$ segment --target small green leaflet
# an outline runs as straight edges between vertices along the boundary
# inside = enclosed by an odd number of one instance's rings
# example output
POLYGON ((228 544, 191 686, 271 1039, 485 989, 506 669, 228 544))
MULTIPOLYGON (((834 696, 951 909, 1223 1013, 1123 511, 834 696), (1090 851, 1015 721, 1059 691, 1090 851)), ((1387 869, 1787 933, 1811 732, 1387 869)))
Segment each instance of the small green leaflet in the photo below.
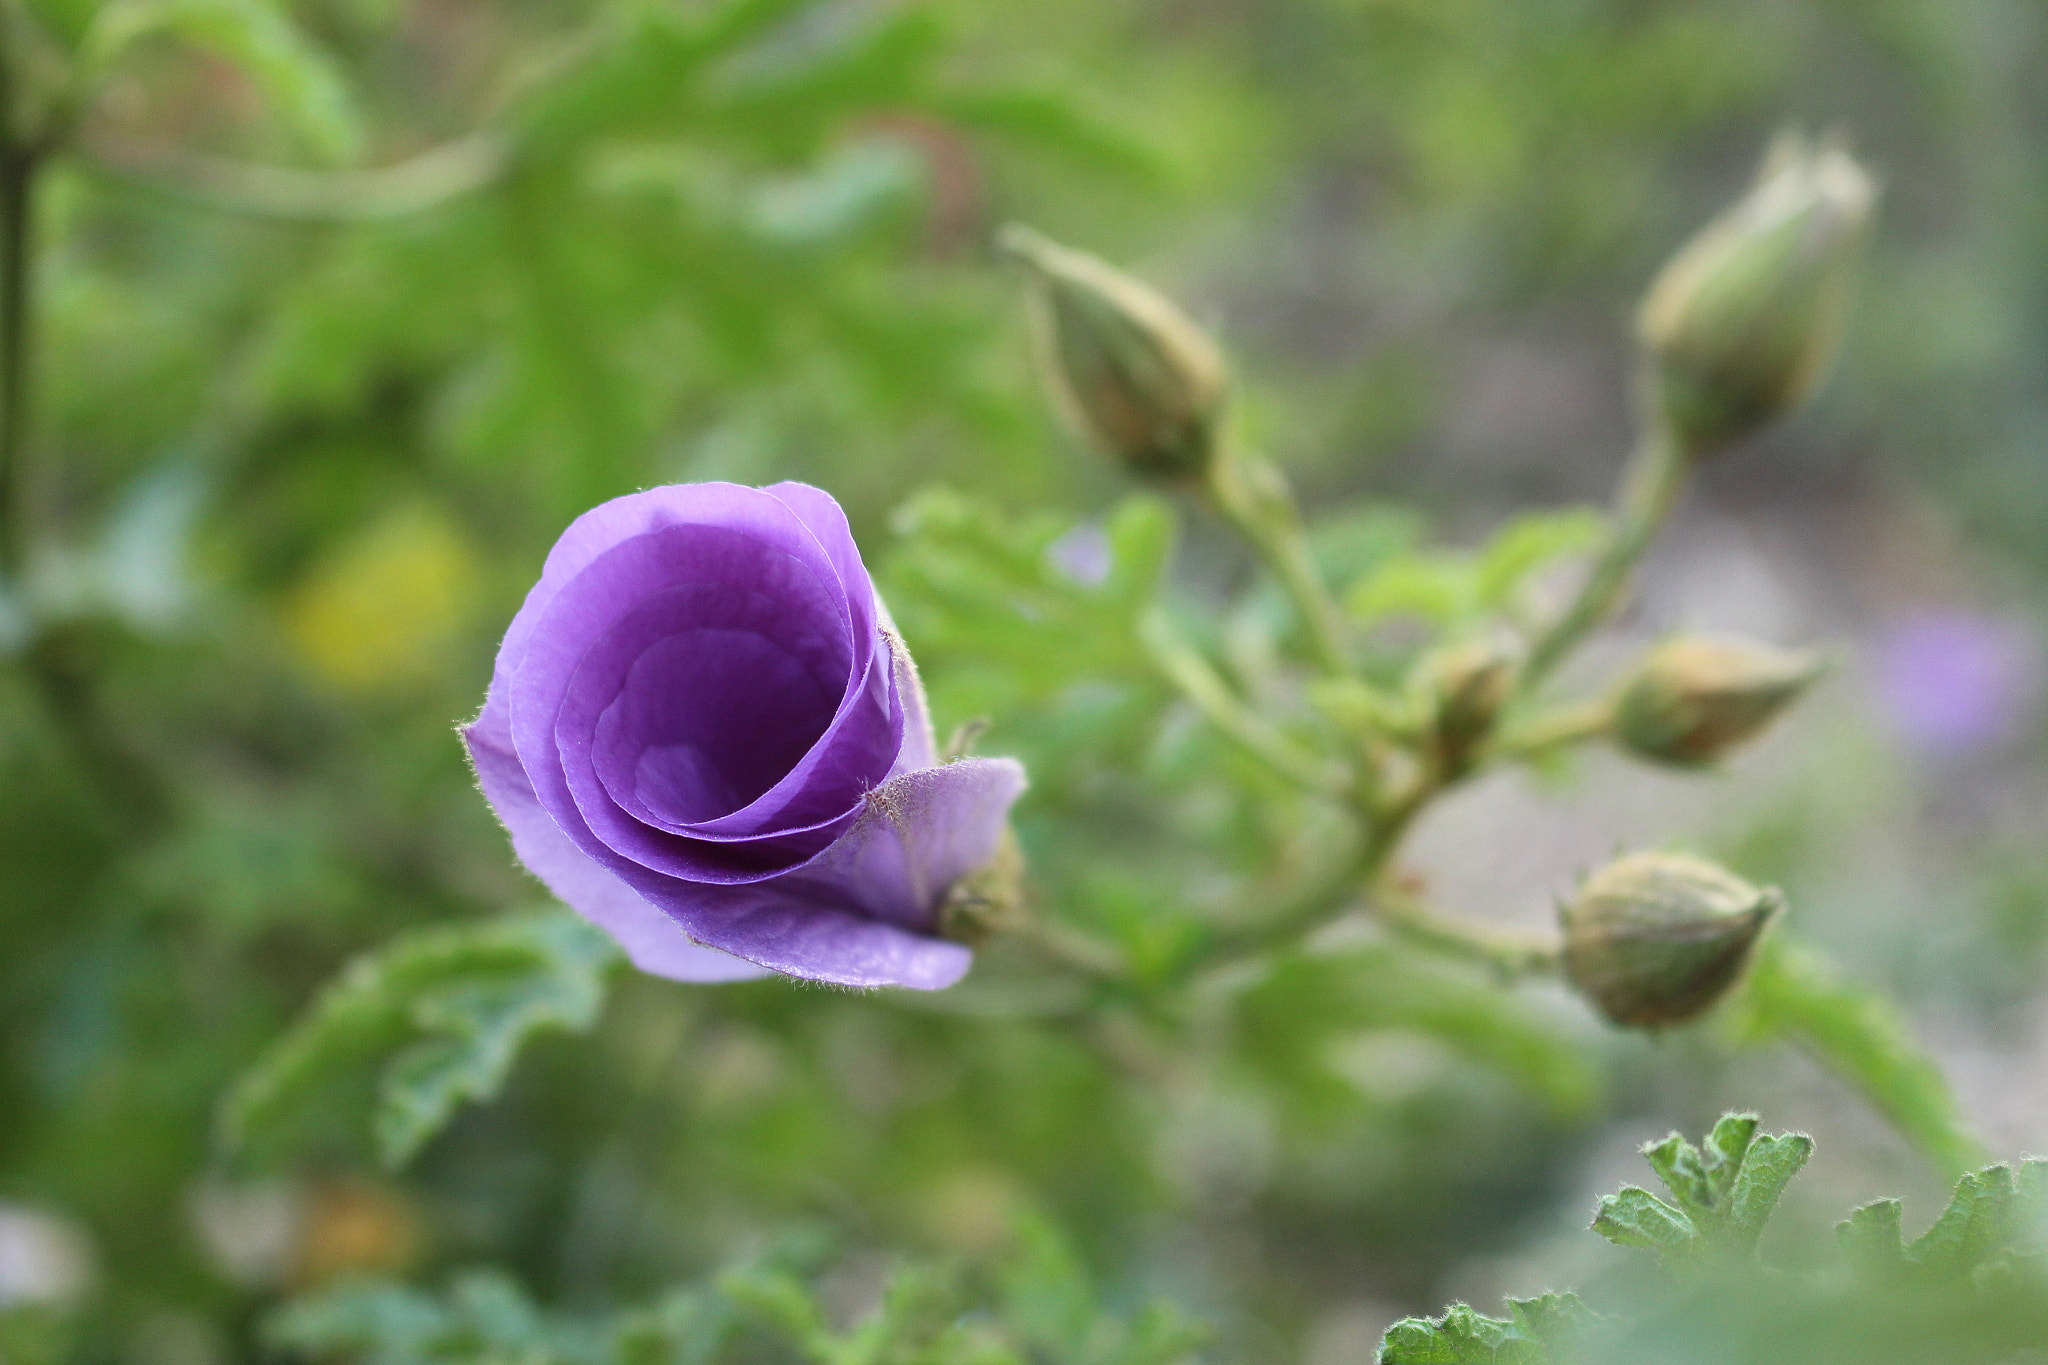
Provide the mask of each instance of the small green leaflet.
POLYGON ((495 1095, 526 1039, 546 1028, 580 1031, 591 1025, 603 1001, 605 972, 619 957, 609 937, 566 909, 556 908, 463 925, 414 931, 353 962, 230 1093, 221 1120, 228 1141, 239 1148, 290 1116, 307 1098, 341 1073, 372 1065, 378 1070, 370 1126, 379 1155, 390 1167, 404 1164, 445 1125, 461 1102, 495 1095))
POLYGON ((1605 534, 1605 518, 1586 509, 1526 516, 1508 524, 1486 545, 1473 552, 1431 550, 1395 554, 1376 561, 1347 589, 1346 606, 1358 620, 1369 622, 1392 616, 1414 616, 1446 628, 1512 609, 1519 593, 1531 577, 1567 556, 1594 548, 1605 534))
POLYGON ((818 1285, 836 1249, 829 1238, 799 1227, 773 1239, 762 1252, 701 1282, 677 1285, 646 1308, 604 1313, 565 1313, 538 1305, 513 1279, 499 1271, 458 1273, 440 1294, 375 1280, 346 1280, 289 1301, 261 1324, 265 1344, 297 1355, 375 1365, 504 1365, 746 1365, 767 1360, 836 1365, 1184 1365, 1209 1332, 1160 1304, 1128 1317, 1106 1310, 1071 1250, 1047 1223, 1025 1217, 1015 1261, 1000 1269, 987 1297, 975 1296, 976 1281, 949 1264, 911 1261, 894 1265, 872 1310, 842 1325, 818 1285))
POLYGON ((1603 1200, 1592 1228, 1616 1244, 1651 1249, 1673 1263, 1713 1247, 1750 1255, 1787 1185, 1812 1154, 1812 1139, 1798 1134, 1758 1135, 1755 1115, 1725 1115, 1699 1148, 1675 1133, 1644 1148, 1644 1155, 1675 1200, 1676 1208, 1641 1188, 1627 1187, 1603 1200))
POLYGON ((1410 1318, 1393 1324, 1385 1336, 1377 1358, 1379 1365, 1550 1365, 1570 1358, 1570 1353, 1601 1320, 1575 1295, 1550 1293, 1530 1300, 1508 1300, 1510 1319, 1491 1319, 1460 1303, 1453 1306, 1436 1319, 1410 1318))
POLYGON ((1945 1275, 1967 1275, 2001 1266, 2013 1258, 2048 1253, 2048 1159, 2023 1161, 2017 1172, 2009 1165, 1997 1164, 1961 1177, 1945 1210, 1921 1236, 1908 1244, 1903 1239, 1903 1210, 1899 1200, 1885 1199, 1859 1208, 1835 1229, 1841 1246, 1851 1259, 1868 1269, 1917 1271, 1945 1275))
POLYGON ((1572 1365, 1576 1362, 1662 1360, 1669 1340, 1702 1341, 1702 1359, 1757 1359, 1753 1354, 1725 1357, 1698 1335, 1726 1317, 1732 1333, 1724 1340, 1752 1353, 1760 1339, 1743 1335, 1767 1324, 1797 1359, 1816 1345, 1860 1343, 1855 1359, 2008 1360, 2015 1346, 2037 1344, 2048 1318, 2042 1275, 2048 1271, 2048 1160, 1992 1166, 1962 1177, 1947 1208, 1917 1240, 1904 1241, 1900 1202, 1886 1199, 1858 1209, 1836 1229, 1850 1271, 1791 1272, 1759 1265, 1756 1243, 1786 1186, 1810 1156, 1812 1143, 1800 1134, 1760 1134, 1755 1116, 1730 1113, 1697 1147, 1675 1134, 1643 1149, 1676 1204, 1629 1186, 1604 1200, 1593 1228, 1617 1244, 1655 1250, 1669 1271, 1666 1297, 1637 1303, 1627 1315, 1595 1316, 1570 1294, 1513 1302, 1511 1319, 1488 1318, 1459 1303, 1437 1319, 1406 1319, 1390 1327, 1378 1355, 1379 1365, 1572 1365), (1870 1356, 1869 1343, 1893 1341, 1901 1354, 1870 1356), (1937 1355, 1913 1353, 1927 1343, 1937 1343, 1937 1355))

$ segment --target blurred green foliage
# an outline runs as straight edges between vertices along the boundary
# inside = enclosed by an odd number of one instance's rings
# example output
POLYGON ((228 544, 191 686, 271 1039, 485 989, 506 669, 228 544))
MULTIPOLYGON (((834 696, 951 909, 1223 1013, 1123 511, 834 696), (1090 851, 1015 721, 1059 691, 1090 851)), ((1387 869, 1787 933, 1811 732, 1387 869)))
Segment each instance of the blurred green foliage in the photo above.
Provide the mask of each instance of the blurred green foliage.
MULTIPOLYGON (((1247 388, 1245 423, 1323 505, 1401 497, 1460 532, 1520 503, 1600 497, 1622 444, 1628 309, 1658 260, 1741 181, 1764 134, 1788 119, 1846 128, 1887 178, 1888 214, 1845 376, 1818 413, 1708 479, 1728 500, 1900 477, 1926 482, 2020 583, 2044 570, 2048 159, 2042 157, 2048 17, 2018 0, 1281 0, 1033 0, 0 0, 11 138, 55 108, 77 120, 36 187, 34 420, 20 473, 19 559, 0 612, 0 1198, 83 1229, 93 1285, 71 1309, 0 1303, 0 1354, 11 1364, 211 1365, 273 1350, 383 1358, 708 1359, 707 1321, 789 1358, 1166 1361, 1193 1339, 1138 1307, 1164 1293, 1217 1322, 1219 1352, 1294 1359, 1320 1314, 1360 1298, 1423 1309, 1466 1256, 1502 1251, 1568 1182, 1568 1154, 1617 1097, 1617 1050, 1567 1003, 1369 942, 1287 959, 1171 1026, 1226 1040, 1200 1067, 1136 1087, 1034 1012, 1061 1002, 967 994, 919 1009, 770 982, 692 991, 614 973, 599 1005, 597 952, 494 917, 533 898, 466 772, 450 726, 478 706, 495 641, 560 526, 598 500, 662 480, 809 478, 844 501, 929 680, 941 726, 990 719, 982 745, 1031 765, 1018 831, 1056 908, 1166 977, 1214 923, 1283 899, 1333 851, 1317 815, 1176 705, 1137 647, 1134 616, 1174 548, 1156 503, 1107 507, 1114 475, 1064 447, 1034 392, 990 230, 1014 216, 1141 266, 1221 326, 1247 388), (881 1247, 922 1258, 877 1320, 839 1321, 802 1286, 871 1266, 881 1247), (290 1067, 352 1011, 350 1083, 289 1106, 290 1067), (231 1152, 217 1134, 221 1095, 265 1055, 237 1110, 292 1109, 270 1152, 231 1152), (826 1220, 839 1234, 766 1278, 717 1279, 734 1254, 826 1220), (1513 380, 1469 421, 1474 380, 1550 354, 1576 358, 1560 389, 1513 380), (435 943, 497 954, 437 995, 435 943), (346 962, 405 933, 372 967, 319 995, 346 962), (986 1323, 948 1317, 965 1300, 1006 1305, 986 1323), (1261 850, 1296 851, 1269 885, 1261 850)), ((1534 522, 1484 555, 1413 554, 1419 519, 1375 502, 1322 532, 1354 606, 1456 625, 1581 540, 1574 518, 1534 522)), ((1282 610, 1245 570, 1201 523, 1180 553, 1175 619, 1248 690, 1269 689, 1282 610)), ((1982 950, 2010 1000, 2038 986, 2038 866, 1989 874, 2002 911, 1982 950)), ((1386 676, 1417 647, 1395 631, 1386 676)))
POLYGON ((1902 1238, 1899 1200, 1864 1205, 1835 1227, 1840 1250, 1832 1265, 1789 1272, 1766 1270, 1755 1256, 1756 1245, 1785 1188, 1811 1155, 1812 1140, 1797 1134, 1758 1134, 1755 1115, 1726 1115, 1699 1148, 1675 1133, 1643 1151, 1679 1207, 1632 1186, 1604 1199, 1592 1229, 1619 1245, 1656 1251, 1668 1276, 1631 1287, 1616 1312, 1599 1315, 1570 1293, 1509 1302, 1510 1319, 1489 1318, 1460 1303, 1435 1319, 1408 1319, 1392 1325, 1377 1357, 1380 1365, 1554 1365, 1572 1361, 1855 1361, 1878 1355, 1896 1361, 2009 1361, 2039 1342, 2048 1317, 2048 1162, 1996 1165, 1962 1176, 1942 1214, 1909 1245, 1902 1238))

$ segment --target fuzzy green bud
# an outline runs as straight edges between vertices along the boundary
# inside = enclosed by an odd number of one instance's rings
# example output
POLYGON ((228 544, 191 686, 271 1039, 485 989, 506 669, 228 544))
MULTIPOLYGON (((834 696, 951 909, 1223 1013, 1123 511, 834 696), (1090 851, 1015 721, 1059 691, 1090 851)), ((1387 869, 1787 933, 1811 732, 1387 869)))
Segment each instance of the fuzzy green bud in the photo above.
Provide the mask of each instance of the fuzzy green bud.
POLYGON ((1651 1029, 1692 1019, 1718 1001, 1738 979, 1768 921, 1783 905, 1777 891, 1757 888, 1712 863, 1685 855, 1642 851, 1619 858, 1587 879, 1561 911, 1566 976, 1613 1023, 1651 1029))
POLYGON ((1784 651, 1741 637, 1700 635, 1670 639, 1647 654, 1617 698, 1613 729, 1618 742, 1639 757, 1678 767, 1710 764, 1757 735, 1811 685, 1825 665, 1811 654, 1784 651))
POLYGON ((1003 232, 1002 245, 1030 268, 1033 332, 1057 402, 1083 437, 1145 479, 1176 481, 1198 478, 1208 470, 1216 455, 1218 428, 1228 391, 1224 361, 1211 340, 1162 294, 1088 254, 1065 248, 1024 227, 1012 225, 1003 232))
POLYGON ((1683 450, 1703 456, 1760 429, 1802 404, 1826 377, 1845 328, 1876 197, 1873 179, 1842 148, 1787 135, 1775 143, 1753 188, 1679 251, 1653 283, 1640 312, 1639 333, 1651 356, 1656 401, 1683 450))
POLYGON ((1491 641, 1472 641, 1435 652, 1424 659, 1418 670, 1422 684, 1422 704, 1428 709, 1428 743, 1441 771, 1449 777, 1467 772, 1479 748, 1491 734, 1513 685, 1514 659, 1491 641))

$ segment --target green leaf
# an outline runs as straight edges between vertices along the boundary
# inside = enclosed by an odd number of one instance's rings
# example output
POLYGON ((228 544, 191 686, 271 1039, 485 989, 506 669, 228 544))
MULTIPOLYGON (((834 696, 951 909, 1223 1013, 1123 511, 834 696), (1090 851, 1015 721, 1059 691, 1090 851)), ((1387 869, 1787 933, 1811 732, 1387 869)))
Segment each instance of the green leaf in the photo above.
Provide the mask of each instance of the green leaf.
POLYGON ((807 1287, 790 1272, 774 1267, 754 1267, 727 1273, 718 1280, 718 1291, 749 1314, 775 1327, 794 1341, 814 1361, 832 1361, 836 1344, 823 1310, 807 1287))
POLYGON ((2001 1163, 1967 1175, 1958 1181, 1949 1204, 1933 1225, 1905 1249, 1906 1259, 1931 1271, 1960 1274, 1969 1272, 2007 1252, 2014 1229, 2015 1185, 2011 1168, 2001 1163))
POLYGON ((1427 550, 1377 556, 1353 582, 1344 599, 1351 614, 1366 622, 1406 615, 1449 629, 1511 606, 1515 595, 1529 577, 1564 556, 1592 547, 1607 533, 1605 519, 1591 511, 1536 514, 1512 521, 1478 551, 1427 550))
POLYGON ((936 93, 926 100, 931 111, 964 128, 992 134, 1011 142, 1059 154, 1076 164, 1116 176, 1126 185, 1156 188, 1167 181, 1166 162, 1156 149, 1131 136, 1119 121, 1091 114, 1066 92, 1017 89, 984 89, 936 93))
POLYGON ((1700 1240, 1698 1228, 1683 1212, 1666 1204, 1644 1189, 1627 1186, 1603 1199, 1592 1225, 1592 1229, 1616 1244, 1653 1250, 1670 1261, 1679 1259, 1697 1250, 1700 1240))
POLYGON ((1357 581, 1346 594, 1346 606, 1353 616, 1368 623, 1399 616, 1413 616, 1438 626, 1449 626, 1472 615, 1477 601, 1475 570, 1469 559, 1461 555, 1437 552, 1400 555, 1386 561, 1357 581))
POLYGON ((1711 1212, 1718 1202, 1713 1179, 1698 1149, 1675 1132, 1659 1142, 1645 1147, 1643 1154, 1666 1187, 1678 1201, 1680 1208, 1690 1216, 1697 1217, 1711 1212))
POLYGON ((236 1146, 276 1124, 327 1085, 367 1065, 378 1070, 377 1099, 370 1121, 380 1156, 393 1167, 410 1159, 448 1120, 463 1100, 490 1098, 501 1085, 523 1043, 539 1030, 588 1028, 603 1001, 603 976, 619 955, 609 936, 564 908, 406 934, 352 963, 297 1024, 277 1041, 230 1093, 222 1114, 224 1134, 236 1146))
POLYGON ((1739 1013, 1742 1031, 1752 1040, 1783 1039, 1802 1047, 1853 1085, 1912 1143, 1952 1176, 1984 1164, 1983 1148, 1964 1130, 1962 1115, 1939 1066, 1912 1042, 1905 1025, 1891 1005, 1878 996, 1843 983, 1821 957, 1781 933, 1768 936, 1760 946, 1739 1013))
POLYGON ((1549 1292, 1532 1299, 1511 1299, 1507 1302, 1518 1331, 1552 1352, 1566 1353, 1575 1352, 1598 1325, 1600 1318, 1589 1309, 1574 1292, 1549 1292))
POLYGON ((1802 1134, 1761 1135, 1748 1144, 1727 1200, 1724 1222, 1738 1245, 1753 1249, 1789 1181, 1803 1168, 1812 1153, 1812 1139, 1802 1134))
POLYGON ((1412 1031, 1438 1040, 1456 1056, 1519 1087, 1561 1120, 1583 1115, 1597 1103, 1602 1080, 1577 1037, 1492 980, 1382 943, 1286 957, 1239 998, 1239 1030, 1244 1049, 1263 1071, 1287 1074, 1293 1088, 1325 1087, 1338 1077, 1330 1049, 1333 1036, 1375 1029, 1412 1031), (1316 1020, 1318 1028, 1303 1029, 1303 1018, 1316 1020))
POLYGON ((1501 1349, 1515 1331, 1512 1322, 1485 1317, 1462 1303, 1453 1305, 1437 1319, 1411 1318, 1394 1323, 1384 1336, 1377 1359, 1380 1365, 1491 1365, 1504 1359, 1541 1360, 1540 1347, 1534 1348, 1539 1354, 1522 1357, 1503 1357, 1501 1349))
POLYGON ((319 156, 338 163, 354 159, 365 140, 357 111, 338 69, 274 0, 115 0, 96 15, 83 45, 82 63, 95 80, 136 41, 159 35, 173 36, 233 63, 259 84, 279 111, 319 156))
POLYGON ((1479 552, 1474 571, 1474 591, 1478 604, 1492 610, 1509 605, 1514 594, 1529 577, 1567 556, 1588 551, 1599 545, 1607 534, 1607 518, 1591 509, 1571 509, 1563 511, 1531 514, 1511 521, 1479 552))
POLYGON ((1158 498, 1128 498, 1101 528, 1074 527, 1052 517, 1015 518, 948 490, 935 488, 906 503, 894 520, 900 537, 881 574, 886 600, 925 671, 938 709, 952 715, 1001 714, 1051 698, 1082 679, 1152 685, 1153 671, 1137 641, 1137 621, 1153 601, 1174 541, 1174 515, 1158 498))
POLYGON ((1836 1227, 1837 1241, 1852 1262, 1865 1269, 1890 1269, 1903 1263, 1902 1206, 1898 1199, 1883 1199, 1860 1207, 1836 1227))
POLYGON ((1489 1318, 1459 1303, 1437 1319, 1409 1318, 1389 1327, 1377 1356, 1380 1365, 1547 1365, 1572 1359, 1599 1320, 1574 1293, 1548 1293, 1532 1299, 1509 1299, 1510 1320, 1489 1318))
POLYGON ((1729 1113, 1719 1119, 1703 1145, 1703 1153, 1716 1203, 1726 1199, 1731 1190, 1757 1132, 1759 1120, 1755 1114, 1729 1113))
POLYGON ((1704 1238, 1750 1252, 1789 1180, 1802 1168, 1812 1149, 1811 1140, 1802 1135, 1757 1135, 1758 1120, 1755 1115, 1730 1113, 1719 1120, 1701 1149, 1675 1132, 1643 1149, 1643 1155, 1678 1202, 1679 1209, 1704 1238))

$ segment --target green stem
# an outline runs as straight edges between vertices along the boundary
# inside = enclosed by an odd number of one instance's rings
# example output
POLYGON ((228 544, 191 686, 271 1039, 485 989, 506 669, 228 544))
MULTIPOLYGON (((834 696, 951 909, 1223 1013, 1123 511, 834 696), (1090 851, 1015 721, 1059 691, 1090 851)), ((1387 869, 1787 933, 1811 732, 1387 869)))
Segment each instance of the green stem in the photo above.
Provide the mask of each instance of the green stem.
POLYGON ((1347 646, 1345 620, 1313 563, 1293 496, 1280 472, 1268 462, 1246 453, 1224 450, 1211 464, 1205 490, 1218 513, 1251 545, 1278 580, 1308 632, 1321 669, 1331 677, 1354 677, 1357 671, 1347 646))
POLYGON ((498 134, 482 132, 466 135, 393 165, 363 170, 318 171, 241 162, 172 149, 152 148, 99 135, 85 147, 95 164, 107 174, 204 206, 243 215, 312 222, 352 222, 392 218, 422 212, 487 185, 501 176, 511 161, 507 146, 498 134))
POLYGON ((1363 830, 1348 856, 1334 864, 1328 873, 1292 899, 1288 905, 1255 923, 1216 933, 1196 965, 1203 969, 1221 968, 1303 939, 1357 905, 1365 889, 1377 883, 1397 846, 1432 791, 1419 782, 1412 791, 1381 809, 1363 813, 1363 830))
POLYGON ((1129 969, 1123 954, 1115 947, 1060 921, 1033 915, 1005 928, 1003 933, 1028 946, 1049 961, 1083 976, 1104 982, 1117 983, 1128 980, 1129 969))
POLYGON ((32 433, 29 416, 33 313, 30 295, 34 184, 40 155, 33 149, 10 141, 0 144, 0 577, 17 581, 26 561, 28 529, 26 451, 32 433))
POLYGON ((1482 966, 1507 982, 1531 975, 1554 975, 1562 968, 1562 947, 1555 939, 1492 929, 1448 918, 1398 889, 1383 886, 1371 903, 1377 918, 1393 933, 1416 946, 1482 966))
POLYGON ((1556 750, 1598 738, 1609 730, 1613 722, 1613 705, 1605 698, 1553 709, 1509 730, 1493 743, 1485 757, 1494 761, 1528 761, 1540 758, 1556 750))
POLYGON ((1161 616, 1152 613, 1140 625, 1140 638, 1159 669, 1203 714, 1216 729, 1281 778, 1318 795, 1343 799, 1351 787, 1343 766, 1325 761, 1292 741, 1269 722, 1244 704, 1195 648, 1175 638, 1161 616))
POLYGON ((1608 539, 1575 598, 1564 611, 1534 642, 1518 676, 1517 690, 1524 696, 1533 693, 1584 638, 1606 621, 1620 603, 1629 578, 1673 508, 1689 474, 1689 461, 1666 426, 1659 421, 1646 429, 1627 467, 1608 539))

